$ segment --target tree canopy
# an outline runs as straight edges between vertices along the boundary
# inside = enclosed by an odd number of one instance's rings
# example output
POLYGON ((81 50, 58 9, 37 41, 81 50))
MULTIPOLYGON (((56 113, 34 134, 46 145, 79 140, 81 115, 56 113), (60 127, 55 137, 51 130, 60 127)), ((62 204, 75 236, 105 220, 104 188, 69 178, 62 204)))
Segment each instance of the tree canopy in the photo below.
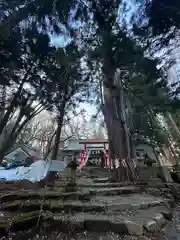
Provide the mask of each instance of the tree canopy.
POLYGON ((179 99, 169 86, 167 75, 158 56, 150 55, 151 49, 158 51, 153 41, 158 42, 162 46, 175 36, 179 28, 178 16, 179 12, 179 3, 157 0, 142 2, 136 13, 141 10, 142 14, 134 24, 133 33, 123 22, 124 12, 123 1, 115 0, 89 0, 85 1, 71 0, 61 1, 33 0, 26 2, 20 1, 3 1, 1 8, 0 39, 0 89, 3 94, 0 105, 2 114, 0 121, 0 134, 3 134, 8 122, 12 123, 8 136, 0 150, 0 157, 4 154, 10 146, 9 142, 13 144, 28 122, 44 109, 50 112, 56 120, 54 135, 54 146, 52 158, 57 158, 62 126, 66 115, 70 110, 75 112, 76 107, 85 100, 90 102, 92 96, 100 106, 99 108, 103 111, 108 133, 111 157, 125 159, 130 162, 133 158, 134 139, 137 135, 158 142, 162 142, 163 135, 163 131, 157 119, 158 114, 165 116, 169 112, 175 116, 179 110, 179 99), (59 39, 59 45, 55 47, 53 43, 54 36, 59 39))

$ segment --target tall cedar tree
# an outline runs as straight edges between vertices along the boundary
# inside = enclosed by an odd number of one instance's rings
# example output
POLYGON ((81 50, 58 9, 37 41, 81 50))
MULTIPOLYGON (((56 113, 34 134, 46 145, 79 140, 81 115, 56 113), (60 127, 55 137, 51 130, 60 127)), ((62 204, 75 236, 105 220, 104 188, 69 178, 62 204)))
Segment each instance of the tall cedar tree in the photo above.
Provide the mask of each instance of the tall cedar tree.
MULTIPOLYGON (((110 154, 111 159, 119 158, 121 162, 124 158, 125 159, 130 169, 131 175, 133 170, 132 158, 134 158, 133 143, 133 130, 126 120, 122 117, 123 108, 127 109, 126 102, 131 102, 128 104, 132 105, 132 101, 124 96, 124 106, 119 106, 122 96, 122 88, 124 88, 122 84, 132 88, 132 79, 136 81, 134 76, 140 73, 145 77, 143 95, 148 84, 148 87, 149 100, 147 96, 145 103, 151 100, 154 102, 154 96, 158 96, 157 92, 165 86, 166 86, 166 82, 161 77, 161 72, 156 69, 157 61, 155 60, 151 60, 145 57, 143 49, 139 46, 136 43, 128 34, 124 28, 119 26, 118 18, 119 1, 100 0, 98 1, 94 1, 88 2, 89 10, 88 14, 89 18, 84 26, 81 38, 82 44, 87 51, 90 71, 99 65, 98 71, 102 74, 104 91, 104 99, 105 99, 103 108, 108 131, 110 154), (128 72, 128 77, 127 82, 124 81, 124 77, 120 76, 117 80, 118 84, 115 83, 115 75, 117 68, 119 68, 128 72), (117 115, 116 107, 118 107, 119 114, 117 115), (121 81, 121 86, 119 85, 121 81)), ((164 97, 161 97, 161 106, 166 102, 168 98, 164 97)), ((141 113, 146 107, 147 106, 141 106, 141 113)), ((125 117, 129 117, 130 112, 125 117)), ((159 104, 160 102, 160 94, 159 96, 159 104)))

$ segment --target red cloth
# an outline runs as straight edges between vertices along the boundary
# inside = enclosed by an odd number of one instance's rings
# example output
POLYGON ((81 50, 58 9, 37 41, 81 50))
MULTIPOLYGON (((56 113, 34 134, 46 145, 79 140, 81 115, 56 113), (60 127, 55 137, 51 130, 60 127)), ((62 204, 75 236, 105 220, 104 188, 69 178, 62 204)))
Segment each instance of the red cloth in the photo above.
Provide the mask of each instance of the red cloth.
POLYGON ((86 153, 85 152, 81 152, 80 155, 80 162, 79 166, 82 167, 84 164, 86 156, 86 153))
POLYGON ((109 166, 108 165, 108 153, 107 155, 106 151, 104 151, 104 155, 105 167, 109 166))

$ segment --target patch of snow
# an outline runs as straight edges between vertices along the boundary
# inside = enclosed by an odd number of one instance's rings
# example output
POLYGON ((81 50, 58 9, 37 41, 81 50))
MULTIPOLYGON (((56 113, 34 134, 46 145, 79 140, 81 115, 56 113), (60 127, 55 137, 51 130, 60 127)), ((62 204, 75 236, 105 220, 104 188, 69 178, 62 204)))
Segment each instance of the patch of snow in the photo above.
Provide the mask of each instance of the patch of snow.
POLYGON ((28 180, 32 182, 37 182, 45 178, 48 172, 52 170, 53 172, 54 170, 54 162, 58 162, 58 165, 57 172, 62 172, 66 168, 66 164, 64 162, 60 161, 55 161, 57 160, 51 161, 47 161, 39 160, 35 162, 30 166, 28 167, 23 167, 23 166, 15 168, 16 169, 4 170, 0 169, 0 179, 9 180, 7 181, 16 180, 28 180))

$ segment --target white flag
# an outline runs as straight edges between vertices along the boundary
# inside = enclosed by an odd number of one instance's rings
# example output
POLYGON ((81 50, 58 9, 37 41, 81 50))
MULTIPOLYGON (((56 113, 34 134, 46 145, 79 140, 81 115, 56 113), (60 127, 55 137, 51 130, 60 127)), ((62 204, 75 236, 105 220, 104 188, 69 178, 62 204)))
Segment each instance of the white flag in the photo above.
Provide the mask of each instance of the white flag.
POLYGON ((137 162, 136 159, 132 159, 132 161, 135 168, 137 166, 137 162))
POLYGON ((122 161, 122 163, 123 167, 127 168, 127 164, 124 158, 122 161))

